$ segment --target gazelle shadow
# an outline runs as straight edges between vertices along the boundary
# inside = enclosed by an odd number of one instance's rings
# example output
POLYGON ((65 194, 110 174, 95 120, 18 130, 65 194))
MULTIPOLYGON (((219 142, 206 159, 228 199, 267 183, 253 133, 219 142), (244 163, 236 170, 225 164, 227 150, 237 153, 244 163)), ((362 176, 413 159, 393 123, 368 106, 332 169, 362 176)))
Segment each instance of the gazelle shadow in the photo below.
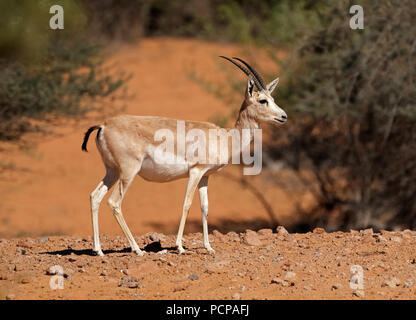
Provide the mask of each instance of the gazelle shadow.
MULTIPOLYGON (((79 255, 96 256, 96 253, 91 249, 77 249, 69 248, 67 249, 54 251, 42 252, 39 254, 58 255, 65 256, 73 254, 75 255, 79 255)), ((143 249, 146 252, 151 252, 156 253, 165 250, 177 252, 177 247, 162 247, 160 241, 156 241, 146 245, 143 249)), ((131 247, 127 247, 119 250, 102 250, 105 255, 109 254, 118 253, 131 253, 131 247)))

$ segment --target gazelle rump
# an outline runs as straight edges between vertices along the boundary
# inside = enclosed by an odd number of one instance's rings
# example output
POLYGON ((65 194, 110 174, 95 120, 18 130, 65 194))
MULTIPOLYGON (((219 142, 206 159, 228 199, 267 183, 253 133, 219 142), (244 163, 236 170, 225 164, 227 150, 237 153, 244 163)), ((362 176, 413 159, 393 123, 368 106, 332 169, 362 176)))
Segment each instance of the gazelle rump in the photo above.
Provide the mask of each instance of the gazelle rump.
MULTIPOLYGON (((122 201, 133 179, 138 175, 147 181, 165 182, 188 177, 188 181, 176 243, 179 253, 183 253, 182 239, 185 223, 195 191, 199 189, 200 205, 202 214, 203 236, 204 247, 210 252, 214 252, 209 243, 207 219, 208 215, 208 180, 210 175, 222 169, 226 165, 218 161, 205 163, 191 161, 186 158, 177 163, 161 163, 156 159, 155 152, 161 142, 155 140, 155 135, 158 130, 169 130, 176 132, 179 120, 154 116, 141 116, 123 115, 106 120, 102 125, 90 127, 85 135, 81 150, 87 151, 88 136, 97 129, 96 144, 107 172, 104 177, 90 196, 93 231, 94 251, 99 255, 103 255, 99 238, 98 213, 100 204, 106 193, 115 185, 114 190, 107 201, 117 221, 128 240, 133 252, 143 255, 124 219, 121 208, 122 201)), ((224 130, 209 122, 184 121, 186 131, 197 129, 209 136, 209 130, 217 129, 219 133, 218 139, 232 129, 241 131, 248 129, 250 133, 250 142, 253 138, 253 130, 259 128, 260 122, 279 124, 286 122, 287 118, 286 113, 276 105, 271 94, 279 82, 277 78, 266 85, 261 77, 249 64, 238 58, 232 59, 221 56, 235 65, 248 76, 248 82, 244 97, 234 128, 224 130)), ((231 158, 231 148, 228 148, 228 157, 231 158)), ((214 158, 220 158, 218 153, 214 158)))

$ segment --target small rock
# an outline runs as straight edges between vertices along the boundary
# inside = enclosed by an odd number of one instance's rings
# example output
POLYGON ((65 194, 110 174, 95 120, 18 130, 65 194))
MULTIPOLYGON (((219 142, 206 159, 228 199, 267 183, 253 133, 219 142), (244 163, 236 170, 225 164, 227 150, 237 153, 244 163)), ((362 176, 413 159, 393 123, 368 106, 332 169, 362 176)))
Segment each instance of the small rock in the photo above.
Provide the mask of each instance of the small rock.
POLYGON ((69 257, 68 260, 69 262, 73 262, 77 261, 76 258, 72 257, 69 257))
POLYGON ((279 262, 283 259, 281 258, 283 257, 279 256, 277 257, 273 259, 272 258, 272 262, 279 262))
POLYGON ((254 246, 261 246, 262 244, 262 243, 258 237, 257 233, 253 231, 249 230, 247 230, 245 234, 243 236, 243 243, 247 245, 254 246))
POLYGON ((408 280, 403 283, 403 287, 405 288, 409 288, 413 285, 413 281, 410 279, 408 280))
POLYGON ((0 280, 8 280, 8 275, 5 273, 1 273, 0 276, 0 280))
POLYGON ((15 295, 13 294, 9 294, 6 296, 6 300, 14 300, 15 299, 15 295))
POLYGON ((394 288, 400 285, 400 280, 395 277, 390 278, 392 279, 386 280, 381 284, 381 287, 387 287, 394 288))
POLYGON ((303 289, 308 291, 312 290, 312 288, 308 286, 303 286, 303 289))
POLYGON ((30 279, 26 277, 25 277, 21 279, 20 282, 20 283, 25 284, 30 283, 30 279))
POLYGON ((158 242, 162 242, 166 240, 166 236, 163 234, 155 232, 151 232, 150 234, 149 232, 149 236, 150 240, 158 242))
POLYGON ((231 297, 236 300, 240 300, 241 298, 240 294, 238 293, 236 293, 231 297))
POLYGON ((263 236, 265 235, 269 235, 273 233, 272 229, 266 228, 258 230, 258 234, 263 236))
POLYGON ((361 230, 360 233, 360 234, 365 235, 373 235, 373 233, 374 233, 372 228, 368 228, 368 229, 361 230))
POLYGON ((105 270, 103 270, 100 274, 100 276, 104 276, 104 277, 108 275, 108 272, 105 270))
POLYGON ((316 227, 313 231, 314 234, 321 234, 325 233, 325 230, 322 228, 317 227, 317 229, 316 227))
POLYGON ((333 284, 331 288, 333 290, 337 290, 343 288, 343 285, 339 283, 335 283, 337 284, 333 284))
POLYGON ((275 278, 271 280, 271 283, 274 284, 278 284, 284 287, 289 287, 290 285, 288 281, 278 278, 275 278))
POLYGON ((240 238, 236 232, 230 231, 232 232, 228 232, 227 235, 227 236, 231 242, 236 242, 240 241, 240 238))
POLYGON ((400 243, 402 242, 402 238, 398 236, 392 236, 391 235, 390 240, 395 242, 400 243))
POLYGON ((353 290, 353 296, 355 296, 359 298, 365 298, 365 295, 363 290, 353 290))
POLYGON ((286 280, 292 280, 296 279, 296 273, 291 271, 287 271, 286 273, 285 271, 284 278, 286 280))
POLYGON ((162 250, 156 253, 162 255, 168 254, 166 253, 168 252, 167 249, 163 249, 165 250, 162 250))
POLYGON ((13 270, 16 271, 22 271, 23 269, 24 268, 20 265, 15 265, 13 270))
POLYGON ((288 235, 290 233, 282 226, 278 226, 276 229, 276 234, 277 232, 278 236, 280 236, 284 237, 288 235))
POLYGON ((122 277, 119 283, 119 287, 137 288, 139 284, 138 280, 136 277, 128 276, 124 276, 126 277, 122 277))
POLYGON ((50 241, 49 240, 49 239, 46 235, 46 237, 41 238, 39 241, 43 243, 44 242, 50 241))
POLYGON ((198 280, 199 280, 199 275, 195 273, 196 274, 189 275, 188 278, 189 279, 193 281, 198 280))

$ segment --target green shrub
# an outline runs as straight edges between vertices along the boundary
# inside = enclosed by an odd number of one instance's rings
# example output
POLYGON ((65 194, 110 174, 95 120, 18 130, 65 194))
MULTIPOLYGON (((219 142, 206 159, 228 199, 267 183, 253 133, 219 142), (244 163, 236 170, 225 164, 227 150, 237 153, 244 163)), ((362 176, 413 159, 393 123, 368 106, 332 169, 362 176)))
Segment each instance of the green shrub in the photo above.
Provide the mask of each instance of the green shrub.
POLYGON ((49 8, 54 2, 45 0, 37 2, 20 1, 4 2, 0 4, 1 15, 0 24, 0 67, 2 71, 0 75, 0 140, 7 140, 18 139, 23 133, 33 129, 30 124, 30 119, 42 119, 49 113, 70 115, 79 114, 91 109, 95 99, 109 95, 119 88, 127 78, 120 74, 110 75, 103 67, 103 60, 100 56, 101 46, 81 34, 80 30, 85 30, 84 17, 72 1, 63 1, 65 9, 65 30, 50 30, 49 25, 49 8))
POLYGON ((276 138, 276 142, 269 150, 269 154, 276 159, 283 160, 298 173, 305 185, 315 196, 316 206, 304 215, 309 227, 320 225, 331 229, 412 227, 416 226, 416 101, 416 43, 412 26, 416 20, 416 9, 410 0, 396 1, 378 1, 361 1, 365 14, 365 30, 351 30, 348 24, 350 1, 339 1, 328 6, 326 26, 309 37, 299 49, 295 58, 287 61, 291 69, 282 82, 284 86, 278 93, 277 101, 287 111, 290 120, 276 138))

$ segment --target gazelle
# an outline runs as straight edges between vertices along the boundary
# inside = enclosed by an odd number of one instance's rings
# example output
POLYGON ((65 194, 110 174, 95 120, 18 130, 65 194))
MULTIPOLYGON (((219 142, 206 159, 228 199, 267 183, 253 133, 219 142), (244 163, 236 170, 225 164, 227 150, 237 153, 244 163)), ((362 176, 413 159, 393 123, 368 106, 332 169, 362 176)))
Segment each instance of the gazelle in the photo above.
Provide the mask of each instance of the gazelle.
MULTIPOLYGON (((139 175, 146 180, 157 182, 165 182, 188 177, 188 181, 176 243, 179 253, 183 253, 182 239, 185 223, 195 191, 199 190, 203 229, 203 240, 204 246, 210 253, 214 252, 209 243, 207 222, 208 212, 208 180, 210 175, 220 170, 226 164, 220 163, 200 163, 182 159, 181 163, 160 163, 155 157, 155 149, 160 145, 160 141, 155 141, 155 133, 161 129, 169 129, 175 131, 178 125, 178 120, 160 117, 123 115, 106 120, 102 125, 90 127, 85 134, 81 150, 87 151, 87 142, 91 133, 97 129, 96 144, 106 169, 106 175, 90 195, 92 220, 94 239, 94 250, 98 255, 103 256, 99 238, 98 215, 99 206, 104 196, 113 185, 117 184, 110 197, 108 203, 117 221, 128 240, 132 250, 139 255, 143 255, 143 251, 138 246, 123 217, 121 209, 122 200, 135 176, 139 175)), ((238 58, 232 58, 246 65, 244 66, 228 57, 220 56, 232 63, 244 72, 248 77, 248 82, 243 103, 242 103, 234 129, 241 131, 248 128, 250 135, 249 144, 253 138, 253 130, 259 128, 259 122, 266 122, 276 124, 281 124, 287 121, 286 113, 276 105, 271 94, 277 85, 280 78, 275 79, 266 85, 260 75, 246 62, 238 58)), ((207 132, 211 129, 221 129, 212 123, 192 121, 184 121, 186 130, 197 129, 207 132)), ((231 129, 220 131, 224 134, 231 129)))

